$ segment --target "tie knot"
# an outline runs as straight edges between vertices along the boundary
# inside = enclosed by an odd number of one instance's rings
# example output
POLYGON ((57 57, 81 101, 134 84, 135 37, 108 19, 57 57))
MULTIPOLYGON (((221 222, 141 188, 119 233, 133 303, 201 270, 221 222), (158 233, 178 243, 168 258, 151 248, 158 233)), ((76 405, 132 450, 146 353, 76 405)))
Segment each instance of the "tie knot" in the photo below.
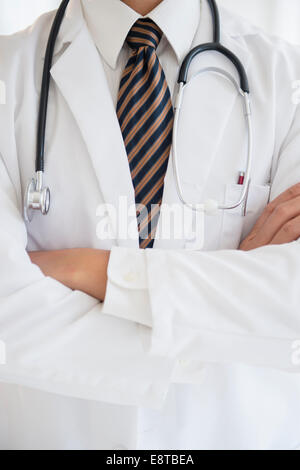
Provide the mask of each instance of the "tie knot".
POLYGON ((160 28, 150 19, 146 18, 140 19, 134 24, 129 33, 126 40, 129 47, 133 49, 137 49, 143 47, 151 47, 155 49, 157 48, 161 40, 163 34, 160 28))

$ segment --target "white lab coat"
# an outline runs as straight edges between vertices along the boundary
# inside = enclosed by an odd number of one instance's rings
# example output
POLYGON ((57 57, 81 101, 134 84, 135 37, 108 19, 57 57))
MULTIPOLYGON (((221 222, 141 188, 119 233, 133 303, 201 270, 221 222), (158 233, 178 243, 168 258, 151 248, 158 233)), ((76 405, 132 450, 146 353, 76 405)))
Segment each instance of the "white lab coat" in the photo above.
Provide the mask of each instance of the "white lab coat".
MULTIPOLYGON (((222 42, 239 56, 249 74, 254 122, 254 165, 246 218, 239 209, 206 219, 203 251, 191 252, 188 240, 156 241, 156 249, 146 254, 138 252, 138 232, 134 240, 101 241, 97 237, 97 207, 104 202, 118 206, 119 195, 127 196, 128 206, 134 202, 134 194, 122 137, 99 55, 79 11, 77 0, 71 0, 56 46, 50 94, 46 146, 46 182, 52 190, 51 213, 46 217, 37 215, 31 225, 25 225, 22 218, 22 197, 27 181, 34 173, 37 114, 44 53, 53 13, 46 14, 29 30, 0 40, 0 80, 5 83, 6 95, 0 106, 0 215, 0 339, 7 344, 7 363, 0 366, 0 449, 110 449, 122 448, 237 449, 294 449, 300 446, 300 370, 296 348, 300 335, 300 248, 297 242, 279 247, 267 247, 248 254, 236 251, 240 241, 249 231, 269 200, 300 180, 300 117, 298 107, 292 103, 293 82, 300 78, 300 50, 270 38, 224 11, 222 42), (75 248, 112 249, 107 303, 103 306, 94 299, 80 292, 73 292, 54 280, 45 277, 30 261, 25 251, 75 248), (144 311, 138 311, 139 294, 150 299, 144 311)), ((241 189, 236 183, 238 171, 244 167, 245 129, 238 98, 228 83, 211 77, 193 80, 185 96, 178 141, 183 185, 187 196, 193 203, 214 197, 229 202, 236 199, 241 189)), ((230 64, 223 57, 207 54, 195 60, 191 73, 204 64, 218 65, 232 71, 230 64)), ((207 5, 204 9, 194 45, 212 38, 207 5)), ((178 203, 170 162, 165 185, 164 204, 178 203)))

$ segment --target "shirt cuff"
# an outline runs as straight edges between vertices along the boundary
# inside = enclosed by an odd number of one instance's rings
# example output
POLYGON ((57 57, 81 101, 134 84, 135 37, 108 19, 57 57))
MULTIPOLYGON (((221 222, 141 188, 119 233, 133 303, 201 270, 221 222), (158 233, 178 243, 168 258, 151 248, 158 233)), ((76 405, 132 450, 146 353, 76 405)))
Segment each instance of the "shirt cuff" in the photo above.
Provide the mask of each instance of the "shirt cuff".
POLYGON ((152 318, 148 286, 146 261, 145 250, 135 250, 124 248, 112 248, 108 269, 108 281, 105 301, 103 307, 103 313, 134 322, 152 328, 152 318))

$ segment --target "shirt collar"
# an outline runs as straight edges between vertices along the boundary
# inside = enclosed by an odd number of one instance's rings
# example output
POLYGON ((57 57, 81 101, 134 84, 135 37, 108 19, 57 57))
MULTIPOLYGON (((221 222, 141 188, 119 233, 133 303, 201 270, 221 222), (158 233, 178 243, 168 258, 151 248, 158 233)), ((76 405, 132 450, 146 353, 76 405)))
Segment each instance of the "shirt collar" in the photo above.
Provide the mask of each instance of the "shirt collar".
MULTIPOLYGON (((84 16, 91 34, 96 45, 104 59, 112 69, 116 69, 118 58, 129 31, 134 24, 141 16, 136 12, 120 0, 81 0, 84 16)), ((161 29, 175 52, 178 62, 181 63, 185 56, 189 51, 198 28, 200 20, 201 0, 163 0, 147 17, 152 19, 161 29)))

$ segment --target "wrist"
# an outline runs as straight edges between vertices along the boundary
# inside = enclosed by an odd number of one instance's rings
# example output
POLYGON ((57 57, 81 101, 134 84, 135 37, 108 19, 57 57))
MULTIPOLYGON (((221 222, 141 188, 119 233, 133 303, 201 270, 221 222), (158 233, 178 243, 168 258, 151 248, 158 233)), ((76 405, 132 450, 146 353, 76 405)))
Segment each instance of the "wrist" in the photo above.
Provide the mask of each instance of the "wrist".
POLYGON ((110 254, 110 252, 108 251, 92 249, 83 249, 78 254, 78 262, 76 267, 71 274, 76 290, 80 290, 93 297, 98 299, 100 301, 104 301, 106 293, 107 281, 107 272, 110 254))

